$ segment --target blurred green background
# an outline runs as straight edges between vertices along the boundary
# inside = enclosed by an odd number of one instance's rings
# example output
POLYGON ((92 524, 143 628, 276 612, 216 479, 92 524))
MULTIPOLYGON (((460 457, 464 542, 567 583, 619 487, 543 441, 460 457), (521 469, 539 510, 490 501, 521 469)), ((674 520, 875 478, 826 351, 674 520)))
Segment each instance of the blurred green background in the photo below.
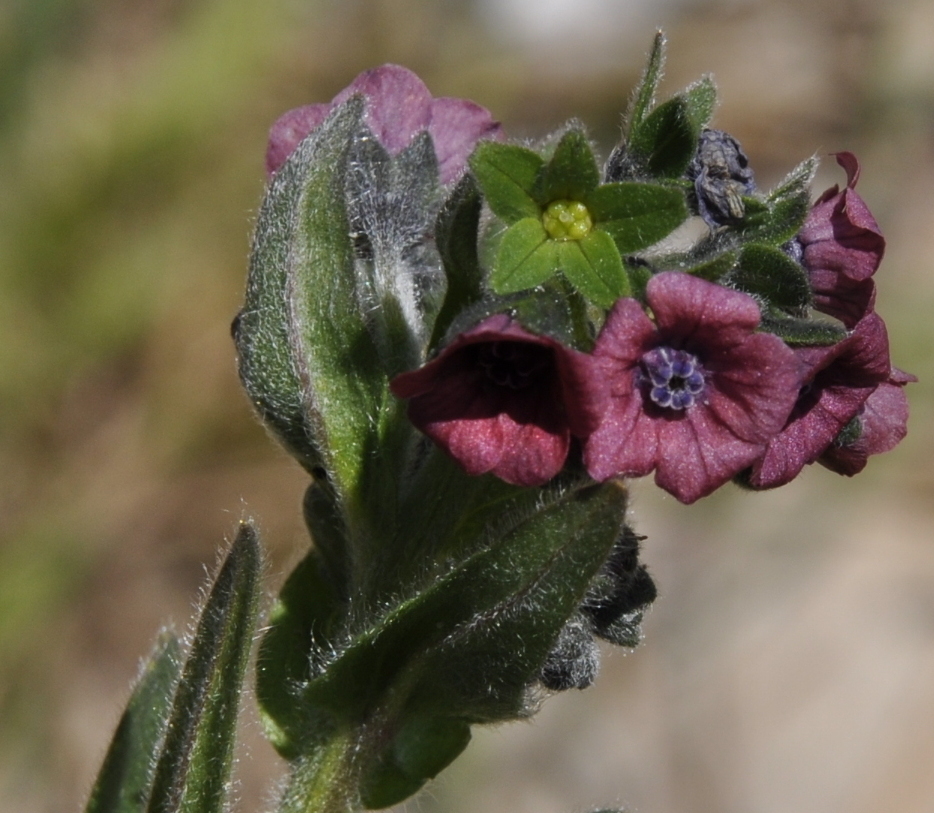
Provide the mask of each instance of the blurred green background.
MULTIPOLYGON (((864 163, 860 188, 890 241, 878 282, 878 309, 888 322, 895 361, 922 379, 908 390, 913 413, 908 440, 851 482, 815 468, 781 491, 750 496, 729 488, 687 509, 643 481, 634 487, 633 514, 661 595, 646 624, 646 643, 631 655, 607 650, 597 687, 552 698, 535 721, 476 733, 474 745, 409 810, 557 812, 613 804, 648 813, 872 813, 934 810, 934 434, 932 403, 934 318, 934 5, 927 0, 373 0, 0 0, 0 810, 27 813, 79 810, 142 658, 164 623, 184 631, 215 551, 243 515, 257 518, 268 549, 270 593, 307 544, 299 516, 305 476, 264 436, 239 389, 228 327, 241 299, 252 219, 262 196, 265 131, 280 111, 311 101, 326 101, 362 69, 390 60, 416 69, 436 95, 469 96, 492 110, 513 136, 542 135, 572 116, 583 118, 606 155, 657 25, 671 38, 666 93, 713 71, 723 99, 714 123, 740 138, 765 188, 807 155, 851 149, 864 163)), ((237 809, 268 808, 282 766, 264 742, 251 705, 244 718, 237 809)), ((814 192, 844 179, 828 158, 814 192)))

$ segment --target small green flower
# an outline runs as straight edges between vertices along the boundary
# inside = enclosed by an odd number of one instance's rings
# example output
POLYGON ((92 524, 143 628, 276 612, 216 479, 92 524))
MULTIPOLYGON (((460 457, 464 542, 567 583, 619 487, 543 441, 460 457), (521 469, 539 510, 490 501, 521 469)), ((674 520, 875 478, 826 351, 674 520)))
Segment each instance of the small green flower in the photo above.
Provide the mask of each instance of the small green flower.
POLYGON ((548 161, 533 150, 515 145, 487 142, 479 145, 469 163, 492 212, 508 225, 501 238, 490 275, 490 285, 500 295, 540 286, 559 273, 589 301, 609 308, 618 298, 631 295, 631 285, 621 257, 642 250, 663 238, 688 217, 683 193, 678 189, 652 183, 628 182, 601 184, 598 166, 583 131, 574 126, 561 137, 548 161))

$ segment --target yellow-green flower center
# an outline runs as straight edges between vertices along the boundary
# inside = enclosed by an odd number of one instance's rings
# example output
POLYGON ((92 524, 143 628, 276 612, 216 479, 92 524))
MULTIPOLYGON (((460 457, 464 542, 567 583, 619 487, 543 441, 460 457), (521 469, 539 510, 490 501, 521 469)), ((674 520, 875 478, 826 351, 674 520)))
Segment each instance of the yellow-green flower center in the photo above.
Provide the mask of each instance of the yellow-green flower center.
POLYGON ((549 204, 542 216, 542 220, 545 230, 552 239, 559 240, 580 240, 590 233, 593 227, 593 223, 590 213, 583 203, 570 200, 556 200, 549 204))

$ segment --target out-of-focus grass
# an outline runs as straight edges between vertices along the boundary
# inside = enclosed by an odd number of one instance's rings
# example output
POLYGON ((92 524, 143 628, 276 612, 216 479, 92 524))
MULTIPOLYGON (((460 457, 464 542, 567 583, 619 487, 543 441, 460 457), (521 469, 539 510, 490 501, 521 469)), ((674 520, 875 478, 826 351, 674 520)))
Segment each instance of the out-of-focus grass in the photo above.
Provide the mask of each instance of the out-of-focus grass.
MULTIPOLYGON (((437 94, 471 97, 491 108, 513 134, 538 135, 577 114, 606 149, 657 20, 620 34, 620 52, 572 66, 543 44, 522 47, 484 26, 472 1, 433 0, 10 0, 0 11, 0 808, 28 813, 74 809, 89 786, 136 665, 164 621, 184 627, 205 564, 243 510, 257 513, 270 554, 272 583, 305 542, 298 515, 303 476, 255 425, 236 380, 228 326, 241 298, 252 214, 260 200, 266 129, 279 112, 307 101, 328 99, 360 70, 387 60, 416 69, 437 94)), ((928 3, 900 0, 885 11, 867 2, 785 2, 687 4, 667 18, 672 53, 667 93, 712 69, 723 88, 717 123, 739 136, 766 184, 812 152, 854 149, 865 163, 860 187, 890 238, 880 278, 879 310, 888 321, 897 362, 923 377, 912 389, 912 433, 901 449, 850 483, 816 470, 786 493, 742 499, 728 492, 690 510, 645 497, 634 510, 655 533, 646 552, 663 589, 649 644, 604 679, 621 691, 581 716, 580 753, 588 754, 586 730, 628 703, 653 711, 646 745, 605 757, 606 781, 646 810, 738 811, 764 784, 753 773, 734 776, 734 798, 697 789, 731 780, 684 772, 674 787, 664 768, 699 760, 704 736, 690 725, 716 712, 716 693, 688 665, 702 651, 715 660, 726 616, 754 592, 747 584, 725 593, 751 570, 780 608, 809 595, 803 581, 784 589, 783 582, 809 566, 846 573, 847 553, 861 551, 858 527, 835 539, 826 512, 846 518, 865 505, 915 539, 930 526, 934 440, 932 338, 934 227, 934 72, 913 37, 934 23, 928 3), (665 682, 702 699, 666 705, 665 682), (701 614, 691 603, 707 591, 724 602, 701 614), (806 544, 779 529, 813 528, 806 544)), ((483 795, 472 766, 500 759, 495 735, 484 735, 452 776, 466 776, 463 786, 439 784, 438 804, 549 810, 585 805, 590 755, 558 771, 568 802, 548 776, 578 708, 603 691, 553 700, 558 729, 542 724, 539 742, 483 795)), ((251 809, 278 768, 251 725, 252 757, 240 763, 245 809, 251 809)), ((735 641, 764 620, 735 616, 735 641)), ((843 180, 827 160, 818 186, 843 180)))

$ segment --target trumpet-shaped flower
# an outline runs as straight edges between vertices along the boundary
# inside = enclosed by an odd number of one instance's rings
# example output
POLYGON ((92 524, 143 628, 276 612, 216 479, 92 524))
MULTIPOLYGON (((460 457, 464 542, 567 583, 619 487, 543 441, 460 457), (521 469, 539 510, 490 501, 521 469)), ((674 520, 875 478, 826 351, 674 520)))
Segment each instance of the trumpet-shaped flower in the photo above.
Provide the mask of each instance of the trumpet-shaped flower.
POLYGON ((413 424, 458 461, 468 474, 477 475, 489 472, 510 483, 523 486, 540 486, 561 471, 568 453, 572 436, 586 437, 598 423, 602 389, 594 359, 551 338, 530 333, 506 314, 491 316, 454 339, 438 356, 421 368, 395 377, 390 386, 396 396, 409 399, 408 414, 413 424))

